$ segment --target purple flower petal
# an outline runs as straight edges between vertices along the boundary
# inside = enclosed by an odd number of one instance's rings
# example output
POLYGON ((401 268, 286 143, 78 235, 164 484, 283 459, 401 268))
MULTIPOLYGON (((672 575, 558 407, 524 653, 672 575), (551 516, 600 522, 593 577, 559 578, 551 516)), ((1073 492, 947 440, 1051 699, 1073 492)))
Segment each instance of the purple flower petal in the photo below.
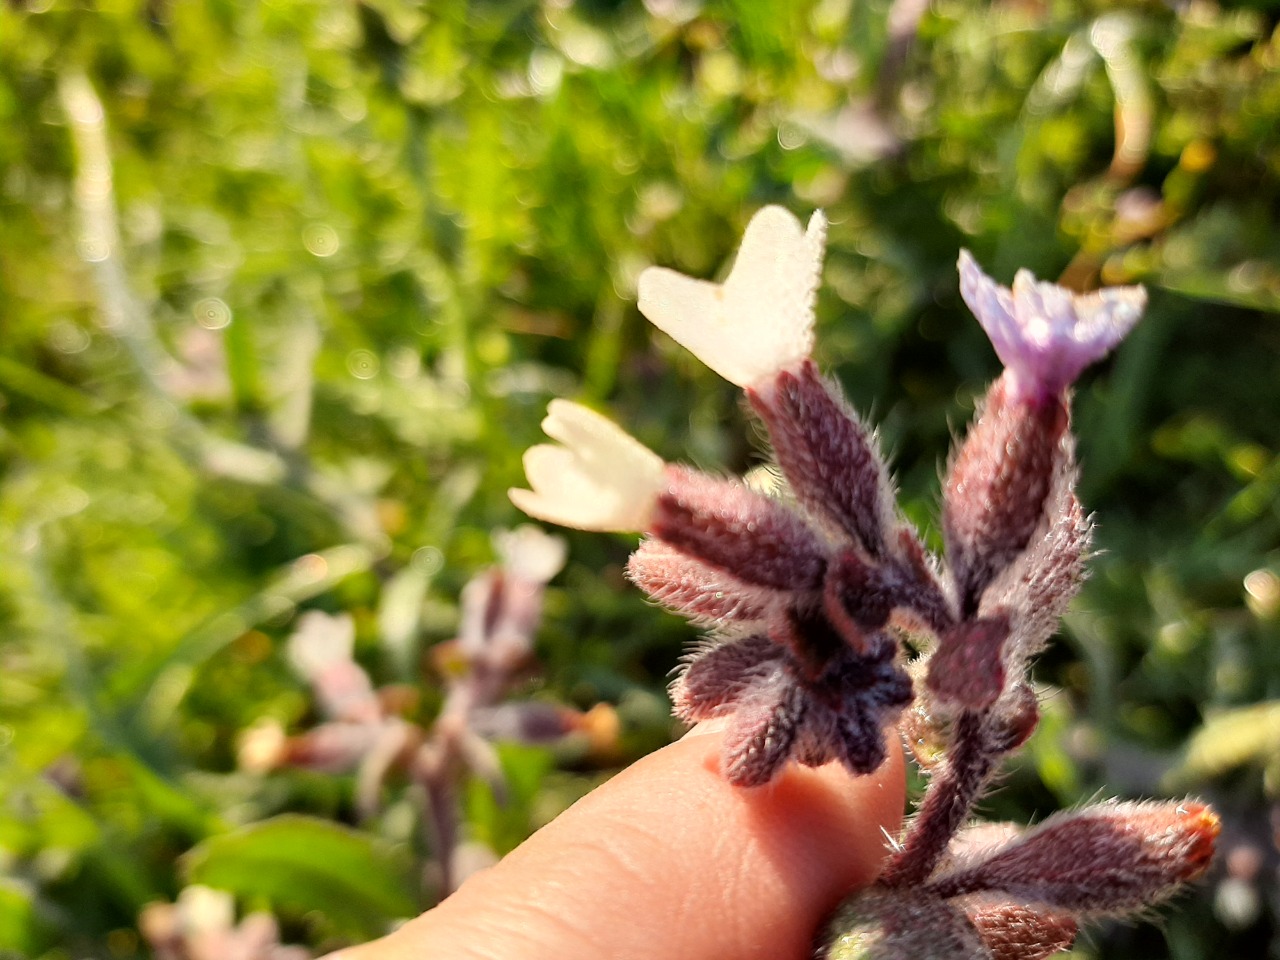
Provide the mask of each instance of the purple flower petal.
POLYGON ((1086 294, 1077 294, 1055 284, 1038 281, 1026 270, 1018 271, 1011 289, 998 285, 985 274, 967 251, 961 251, 959 262, 961 295, 984 328, 1004 366, 1012 372, 1019 392, 1031 400, 1054 396, 1073 383, 1085 368, 1104 357, 1124 338, 1140 318, 1148 300, 1144 289, 1138 286, 1109 288, 1086 294))

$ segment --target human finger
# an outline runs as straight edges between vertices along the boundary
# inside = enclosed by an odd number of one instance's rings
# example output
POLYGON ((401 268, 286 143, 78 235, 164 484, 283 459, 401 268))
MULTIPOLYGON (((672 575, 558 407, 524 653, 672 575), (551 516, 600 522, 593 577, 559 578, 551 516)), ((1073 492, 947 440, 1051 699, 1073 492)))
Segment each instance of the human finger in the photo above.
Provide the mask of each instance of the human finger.
POLYGON ((718 771, 719 733, 687 737, 641 760, 574 805, 496 865, 470 879, 440 905, 384 939, 342 952, 330 960, 423 960, 440 956, 468 960, 594 960, 740 958, 744 960, 799 960, 807 956, 818 924, 846 893, 873 880, 903 808, 904 777, 898 751, 874 774, 853 779, 838 763, 819 769, 790 765, 770 785, 752 789, 733 788, 718 771))

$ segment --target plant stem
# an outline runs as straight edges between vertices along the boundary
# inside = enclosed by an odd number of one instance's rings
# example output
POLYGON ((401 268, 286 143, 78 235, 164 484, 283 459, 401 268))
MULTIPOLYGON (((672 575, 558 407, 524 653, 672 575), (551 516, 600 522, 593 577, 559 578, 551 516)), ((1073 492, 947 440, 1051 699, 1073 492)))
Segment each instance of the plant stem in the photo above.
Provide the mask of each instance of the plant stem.
POLYGON ((994 767, 995 755, 986 745, 981 712, 966 711, 956 720, 953 742, 946 765, 932 778, 916 817, 911 822, 901 847, 890 859, 879 881, 883 886, 897 887, 918 884, 926 879, 944 853, 951 839, 967 817, 994 767))

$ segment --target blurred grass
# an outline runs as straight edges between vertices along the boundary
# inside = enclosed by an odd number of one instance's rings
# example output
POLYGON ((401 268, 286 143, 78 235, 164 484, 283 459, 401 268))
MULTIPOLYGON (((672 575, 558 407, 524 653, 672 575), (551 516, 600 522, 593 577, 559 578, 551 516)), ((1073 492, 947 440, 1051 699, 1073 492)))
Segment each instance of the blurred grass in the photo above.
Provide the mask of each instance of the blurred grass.
MULTIPOLYGON (((182 886, 179 856, 284 810, 351 822, 350 785, 306 774, 257 780, 234 770, 235 736, 262 715, 301 725, 309 703, 278 649, 299 608, 350 611, 358 626, 358 654, 378 679, 422 681, 421 651, 452 634, 458 588, 491 557, 490 530, 518 519, 505 497, 550 396, 599 404, 664 456, 715 469, 744 470, 761 455, 734 391, 643 324, 634 308, 634 276, 650 262, 710 276, 726 261, 749 214, 766 202, 826 209, 833 228, 819 315, 819 357, 881 426, 913 518, 931 525, 938 464, 997 362, 957 296, 953 262, 964 245, 1006 283, 1019 265, 1078 286, 1143 281, 1153 294, 1148 318, 1110 366, 1088 375, 1077 401, 1085 502, 1100 518, 1096 573, 1042 670, 1049 721, 990 809, 1023 820, 1097 792, 1154 793, 1169 776, 1225 806, 1225 845, 1261 851, 1256 917, 1213 904, 1218 876, 1160 928, 1106 928, 1077 948, 1078 957, 1280 956, 1274 916, 1276 745, 1231 711, 1280 700, 1280 45, 1274 4, 1044 2, 706 0, 266 3, 121 1, 93 5, 11 1, 0 9, 0 951, 46 958, 142 956, 133 924, 140 905, 182 886)), ((577 535, 540 636, 541 684, 570 703, 621 703, 627 760, 670 735, 659 698, 688 628, 648 606, 621 580, 628 540, 577 535)), ((472 835, 506 847, 601 776, 525 757, 518 805, 504 812, 472 792, 472 835)), ((406 847, 405 807, 394 804, 361 835, 406 847)), ((318 942, 333 931, 267 895, 299 936, 318 942)))

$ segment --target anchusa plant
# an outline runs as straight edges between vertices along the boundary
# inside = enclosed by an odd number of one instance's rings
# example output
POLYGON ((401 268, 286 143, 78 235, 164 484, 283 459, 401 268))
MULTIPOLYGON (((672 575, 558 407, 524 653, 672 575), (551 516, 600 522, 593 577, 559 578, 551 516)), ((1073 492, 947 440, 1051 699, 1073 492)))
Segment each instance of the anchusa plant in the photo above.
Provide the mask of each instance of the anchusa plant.
POLYGON ((507 790, 495 742, 551 744, 573 734, 584 735, 591 746, 607 750, 617 732, 616 716, 604 704, 583 712, 557 703, 510 698, 510 693, 534 672, 533 635, 540 622, 545 584, 562 568, 565 557, 564 541, 529 525, 494 535, 501 563, 476 575, 463 589, 458 637, 432 647, 434 665, 442 680, 444 695, 440 712, 425 727, 404 715, 413 713, 420 693, 412 684, 375 688, 366 670, 354 659, 355 626, 351 618, 312 610, 302 615, 288 642, 288 659, 310 686, 324 721, 298 734, 288 735, 278 721, 268 718, 247 731, 240 744, 239 763, 247 771, 264 773, 286 766, 336 774, 355 773, 355 809, 362 818, 372 817, 380 807, 385 783, 392 774, 406 778, 417 788, 436 885, 442 896, 452 891, 470 872, 493 861, 493 854, 464 841, 458 821, 462 787, 470 776, 483 780, 500 800, 507 790))
POLYGON ((510 492, 515 504, 536 518, 588 530, 641 531, 646 535, 627 567, 632 580, 654 599, 709 629, 671 686, 675 712, 686 722, 728 718, 721 759, 724 776, 743 788, 762 788, 790 761, 813 766, 839 761, 856 777, 878 769, 897 728, 930 780, 917 809, 889 849, 876 885, 853 895, 818 939, 818 956, 850 960, 930 957, 936 960, 1035 960, 1069 947, 1082 920, 1143 910, 1207 869, 1219 828, 1215 814, 1201 803, 1107 802, 1059 814, 1026 831, 1010 824, 969 825, 974 807, 1005 758, 1029 738, 1040 715, 1029 669, 1084 579, 1091 525, 1074 491, 1077 472, 1070 422, 1070 388, 1084 368, 1108 354, 1138 321, 1147 301, 1141 287, 1115 288, 1079 295, 1019 271, 1011 289, 993 283, 966 251, 959 258, 960 289, 1004 365, 945 470, 941 519, 944 557, 934 557, 901 513, 875 436, 811 360, 815 301, 824 250, 826 221, 818 212, 805 227, 785 209, 766 206, 751 220, 733 267, 722 285, 651 267, 639 277, 639 309, 650 321, 740 388, 768 433, 781 480, 772 491, 665 463, 602 416, 565 400, 552 401, 543 429, 560 444, 534 446, 524 457, 531 489, 510 492))

